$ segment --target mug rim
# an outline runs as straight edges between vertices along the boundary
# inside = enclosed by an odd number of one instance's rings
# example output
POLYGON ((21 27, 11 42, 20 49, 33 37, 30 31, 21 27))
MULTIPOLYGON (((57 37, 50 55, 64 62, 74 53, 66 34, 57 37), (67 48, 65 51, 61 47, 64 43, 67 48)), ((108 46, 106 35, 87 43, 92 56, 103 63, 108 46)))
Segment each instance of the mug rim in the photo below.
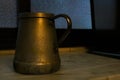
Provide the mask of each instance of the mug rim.
POLYGON ((40 12, 25 12, 23 13, 19 13, 18 16, 20 18, 42 18, 40 17, 44 18, 42 17, 47 18, 56 16, 52 13, 40 12))

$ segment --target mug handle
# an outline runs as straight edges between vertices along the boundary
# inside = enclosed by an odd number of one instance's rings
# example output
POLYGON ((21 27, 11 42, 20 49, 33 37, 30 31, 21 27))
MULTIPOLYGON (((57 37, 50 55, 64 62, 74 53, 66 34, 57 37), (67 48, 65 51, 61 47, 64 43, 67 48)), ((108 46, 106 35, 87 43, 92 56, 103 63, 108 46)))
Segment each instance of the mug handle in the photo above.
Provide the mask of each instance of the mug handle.
POLYGON ((71 19, 68 15, 64 14, 61 14, 57 15, 53 18, 56 19, 62 17, 66 19, 67 23, 67 29, 61 37, 58 42, 60 44, 64 41, 71 31, 72 27, 72 23, 71 19))

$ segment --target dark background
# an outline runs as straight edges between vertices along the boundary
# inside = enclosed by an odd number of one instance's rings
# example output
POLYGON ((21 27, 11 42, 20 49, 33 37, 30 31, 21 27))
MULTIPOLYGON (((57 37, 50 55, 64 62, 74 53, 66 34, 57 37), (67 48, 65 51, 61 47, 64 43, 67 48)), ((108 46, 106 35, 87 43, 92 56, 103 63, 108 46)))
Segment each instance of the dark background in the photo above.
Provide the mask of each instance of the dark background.
MULTIPOLYGON (((120 2, 119 0, 91 0, 91 7, 92 25, 92 30, 84 29, 73 29, 70 34, 67 38, 60 46, 61 47, 69 47, 84 46, 88 48, 88 49, 92 51, 96 50, 101 51, 116 52, 120 52, 120 38, 119 40, 120 34, 120 27, 119 29, 120 24, 119 20, 120 12, 120 2), (110 7, 111 6, 115 7, 115 9, 111 9, 115 11, 114 12, 112 11, 107 13, 107 11, 110 7), (111 25, 106 25, 106 29, 105 27, 104 29, 105 25, 100 25, 103 24, 110 24, 108 23, 113 24, 111 30, 111 25), (106 15, 105 13, 112 15, 110 17, 106 17, 106 15), (112 16, 114 19, 114 21, 111 21, 112 18, 109 18, 112 16), (111 4, 106 5, 108 4, 106 3, 112 3, 110 2, 115 1, 111 4), (105 5, 102 5, 102 3, 105 3, 105 5), (98 6, 98 1, 99 1, 99 5, 98 6), (107 5, 108 7, 106 7, 107 5), (104 7, 104 11, 103 9, 104 7), (102 19, 99 19, 100 18, 102 19), (107 18, 109 19, 106 19, 107 18), (111 23, 112 22, 114 23, 111 23)), ((17 28, 0 28, 0 49, 15 49, 15 45, 17 36, 17 28)), ((26 12, 30 12, 30 1, 28 0, 17 0, 17 13, 26 12)), ((66 30, 62 29, 57 29, 57 31, 58 39, 61 35, 61 33, 62 33, 66 30)))

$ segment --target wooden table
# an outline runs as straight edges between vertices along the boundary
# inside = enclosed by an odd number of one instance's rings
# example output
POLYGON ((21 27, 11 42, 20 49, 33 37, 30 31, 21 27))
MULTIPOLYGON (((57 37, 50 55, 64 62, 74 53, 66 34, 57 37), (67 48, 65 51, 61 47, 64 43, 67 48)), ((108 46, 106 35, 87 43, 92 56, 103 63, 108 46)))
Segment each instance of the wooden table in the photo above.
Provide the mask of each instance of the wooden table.
POLYGON ((51 74, 41 75, 27 75, 21 74, 14 72, 13 65, 13 59, 14 55, 12 54, 0 55, 0 80, 120 80, 120 60, 118 59, 105 57, 97 55, 87 53, 79 52, 62 52, 60 53, 61 61, 61 69, 55 73, 51 74))

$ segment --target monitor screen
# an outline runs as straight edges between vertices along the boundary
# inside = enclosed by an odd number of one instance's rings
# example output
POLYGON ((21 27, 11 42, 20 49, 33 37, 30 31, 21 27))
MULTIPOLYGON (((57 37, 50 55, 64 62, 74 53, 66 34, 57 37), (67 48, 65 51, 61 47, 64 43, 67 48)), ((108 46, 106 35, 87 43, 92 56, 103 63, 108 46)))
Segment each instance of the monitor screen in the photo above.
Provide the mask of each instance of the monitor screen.
MULTIPOLYGON (((69 15, 71 17, 73 25, 73 29, 92 29, 91 12, 90 4, 90 0, 31 0, 31 11, 34 12, 41 12, 54 13, 55 15, 63 13, 69 15)), ((56 24, 57 28, 63 29, 67 27, 65 27, 66 25, 66 23, 64 19, 62 18, 56 20, 56 24)))
POLYGON ((17 25, 17 18, 16 17, 17 13, 16 9, 17 11, 16 6, 16 0, 0 0, 0 28, 15 28, 17 25))
MULTIPOLYGON (((54 13, 55 15, 63 13, 66 14, 71 17, 73 25, 73 29, 92 29, 91 11, 90 4, 90 0, 31 0, 31 12, 41 12, 54 13)), ((16 28, 17 26, 17 17, 16 19, 17 13, 16 4, 16 0, 0 0, 0 28, 16 28)), ((56 20, 56 27, 59 29, 65 29, 66 27, 66 23, 65 19, 61 18, 57 19, 56 20)))
POLYGON ((96 30, 114 30, 116 27, 117 23, 116 19, 117 21, 117 10, 116 12, 117 7, 116 2, 117 4, 116 0, 94 0, 94 4, 93 2, 94 6, 94 10, 95 22, 94 21, 96 30))

